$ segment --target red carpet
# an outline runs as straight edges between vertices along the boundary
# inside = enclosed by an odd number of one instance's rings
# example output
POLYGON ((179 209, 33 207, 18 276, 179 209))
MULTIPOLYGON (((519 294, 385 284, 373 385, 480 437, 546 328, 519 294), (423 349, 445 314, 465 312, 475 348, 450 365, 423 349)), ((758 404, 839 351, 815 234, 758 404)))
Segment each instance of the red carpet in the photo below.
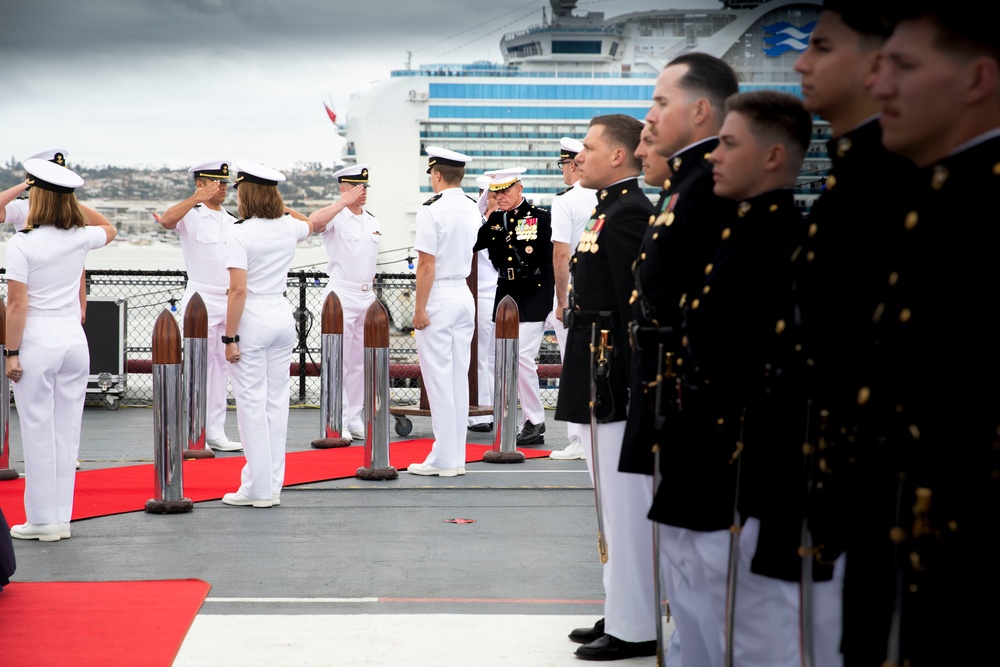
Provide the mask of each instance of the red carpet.
POLYGON ((4 638, 0 653, 0 664, 11 667, 27 666, 70 665, 77 667, 124 665, 135 667, 168 667, 173 663, 188 630, 210 589, 210 584, 196 579, 163 581, 107 582, 65 582, 11 583, 0 592, 0 615, 4 638))
MULTIPOLYGON (((73 520, 83 519, 142 510, 147 500, 154 498, 154 464, 138 465, 79 472, 76 479, 73 520)), ((360 444, 345 448, 291 452, 286 455, 285 486, 352 477, 364 462, 364 448, 360 444)), ((183 464, 183 495, 195 502, 221 499, 225 493, 237 490, 245 458, 239 457, 187 460, 183 464)), ((391 465, 403 472, 410 463, 423 462, 433 445, 430 439, 391 442, 389 450, 391 465)), ((0 503, 9 524, 13 525, 25 522, 23 499, 25 481, 21 480, 0 481, 0 503)), ((488 445, 466 444, 466 462, 481 461, 484 453, 492 448, 488 445)), ((528 459, 549 456, 548 450, 520 450, 528 459)))

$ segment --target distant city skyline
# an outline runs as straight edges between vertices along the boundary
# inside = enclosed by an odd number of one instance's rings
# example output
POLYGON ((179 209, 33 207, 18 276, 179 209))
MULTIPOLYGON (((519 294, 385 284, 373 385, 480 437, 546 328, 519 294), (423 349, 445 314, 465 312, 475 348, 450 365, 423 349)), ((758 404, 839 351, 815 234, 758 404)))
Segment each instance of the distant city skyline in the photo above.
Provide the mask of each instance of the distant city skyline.
MULTIPOLYGON (((388 8, 382 3, 339 3, 304 0, 153 0, 34 0, 18 3, 0 0, 5 29, 0 51, 6 74, 0 81, 0 160, 20 160, 38 151, 58 147, 69 153, 69 164, 181 169, 216 157, 254 160, 282 170, 304 163, 319 163, 328 168, 341 161, 342 141, 322 106, 331 105, 341 123, 350 113, 350 95, 404 67, 409 56, 413 66, 482 60, 501 62, 498 44, 502 34, 542 22, 542 12, 551 17, 549 0, 510 4, 473 0, 457 4, 446 0, 426 0, 388 8)), ((662 8, 721 8, 715 0, 580 0, 576 12, 604 12, 606 16, 662 8)))

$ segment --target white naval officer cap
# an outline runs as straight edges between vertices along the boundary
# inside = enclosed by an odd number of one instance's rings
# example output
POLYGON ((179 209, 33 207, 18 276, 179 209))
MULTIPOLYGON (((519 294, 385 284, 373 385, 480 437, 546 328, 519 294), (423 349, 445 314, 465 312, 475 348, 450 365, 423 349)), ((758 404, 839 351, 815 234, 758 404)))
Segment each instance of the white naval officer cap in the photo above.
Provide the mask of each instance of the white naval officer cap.
POLYGON ((32 155, 25 159, 39 159, 49 161, 65 167, 68 154, 64 149, 59 148, 55 148, 32 155))
POLYGON ((244 182, 270 186, 277 186, 278 183, 286 180, 286 178, 282 173, 271 168, 255 162, 250 161, 240 160, 233 164, 238 174, 233 184, 237 187, 244 182))
POLYGON ((334 177, 341 183, 347 183, 355 185, 361 185, 366 188, 370 186, 369 179, 369 167, 364 164, 356 164, 344 168, 334 173, 334 177))
POLYGON ((230 180, 230 160, 214 160, 190 167, 188 170, 195 178, 206 178, 218 180, 230 180))
POLYGON ((484 174, 476 177, 476 182, 479 190, 484 191, 489 189, 491 178, 489 175, 484 174))
POLYGON ((526 168, 520 167, 505 169, 488 172, 485 174, 491 177, 489 188, 493 192, 505 190, 520 181, 520 175, 526 171, 526 168))
POLYGON ((429 157, 426 173, 431 173, 431 168, 436 165, 463 167, 473 159, 464 154, 437 146, 428 146, 424 149, 429 157))
POLYGON ((64 194, 73 193, 74 189, 83 185, 84 181, 79 175, 65 167, 43 158, 28 158, 22 164, 27 174, 29 185, 42 189, 64 194))
POLYGON ((579 152, 583 151, 583 145, 581 141, 568 137, 562 137, 560 140, 560 160, 573 160, 579 152))

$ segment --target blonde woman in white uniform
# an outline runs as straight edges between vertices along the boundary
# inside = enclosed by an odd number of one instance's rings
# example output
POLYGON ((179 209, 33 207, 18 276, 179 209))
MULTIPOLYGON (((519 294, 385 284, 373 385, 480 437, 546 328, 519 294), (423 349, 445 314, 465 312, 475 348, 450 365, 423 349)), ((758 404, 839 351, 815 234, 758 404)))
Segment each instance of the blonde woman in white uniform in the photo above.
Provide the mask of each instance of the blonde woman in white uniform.
POLYGON ((226 329, 222 342, 226 344, 226 358, 233 364, 231 377, 237 404, 237 421, 246 459, 238 491, 224 495, 222 502, 231 505, 266 507, 279 504, 284 477, 289 401, 289 366, 296 335, 291 306, 284 294, 297 243, 307 239, 312 229, 308 222, 287 214, 276 184, 285 180, 284 174, 259 164, 236 162, 238 174, 235 180, 239 212, 243 220, 231 226, 226 242, 226 264, 230 274, 226 329))
POLYGON ((89 346, 81 323, 80 280, 88 251, 106 246, 116 236, 116 230, 104 216, 80 206, 73 192, 84 180, 64 167, 40 158, 24 161, 28 185, 35 187, 25 228, 10 239, 7 250, 6 374, 13 382, 25 462, 25 501, 26 523, 11 527, 12 538, 52 541, 69 538, 83 408, 90 365, 89 346))
POLYGON ((471 272, 473 252, 482 217, 475 202, 463 192, 460 186, 469 157, 453 151, 433 146, 427 146, 432 189, 437 193, 417 211, 414 248, 418 253, 416 272, 416 303, 413 323, 416 330, 416 343, 422 379, 430 406, 434 438, 431 452, 423 463, 409 464, 408 471, 414 474, 447 477, 465 474, 466 425, 469 411, 468 375, 471 355, 471 344, 475 326, 475 303, 466 280, 471 272))
POLYGON ((315 233, 321 233, 328 258, 327 271, 329 280, 322 296, 323 302, 331 291, 337 294, 343 310, 343 385, 342 426, 352 434, 354 439, 364 439, 363 411, 364 381, 364 315, 375 299, 373 283, 381 237, 379 221, 365 208, 369 183, 369 167, 359 163, 340 170, 334 174, 340 185, 341 198, 336 202, 313 212, 309 217, 315 233))

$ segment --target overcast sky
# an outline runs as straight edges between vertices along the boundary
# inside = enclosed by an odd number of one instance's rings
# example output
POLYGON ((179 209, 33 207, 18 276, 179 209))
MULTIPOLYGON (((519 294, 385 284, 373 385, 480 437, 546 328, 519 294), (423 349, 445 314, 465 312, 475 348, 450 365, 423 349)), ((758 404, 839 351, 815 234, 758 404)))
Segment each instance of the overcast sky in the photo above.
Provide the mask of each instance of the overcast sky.
MULTIPOLYGON (((323 101, 332 104, 340 119, 349 114, 349 95, 403 67, 411 50, 413 65, 501 60, 498 43, 502 34, 541 22, 543 7, 550 16, 549 0, 499 2, 492 0, 315 0, 0 0, 0 65, 0 160, 21 159, 47 148, 65 148, 71 164, 183 168, 215 157, 246 158, 285 170, 301 162, 319 162, 328 167, 339 161, 341 143, 323 109, 323 101)), ((609 16, 635 11, 671 7, 722 7, 713 0, 579 0, 577 11, 600 11, 609 16)))

